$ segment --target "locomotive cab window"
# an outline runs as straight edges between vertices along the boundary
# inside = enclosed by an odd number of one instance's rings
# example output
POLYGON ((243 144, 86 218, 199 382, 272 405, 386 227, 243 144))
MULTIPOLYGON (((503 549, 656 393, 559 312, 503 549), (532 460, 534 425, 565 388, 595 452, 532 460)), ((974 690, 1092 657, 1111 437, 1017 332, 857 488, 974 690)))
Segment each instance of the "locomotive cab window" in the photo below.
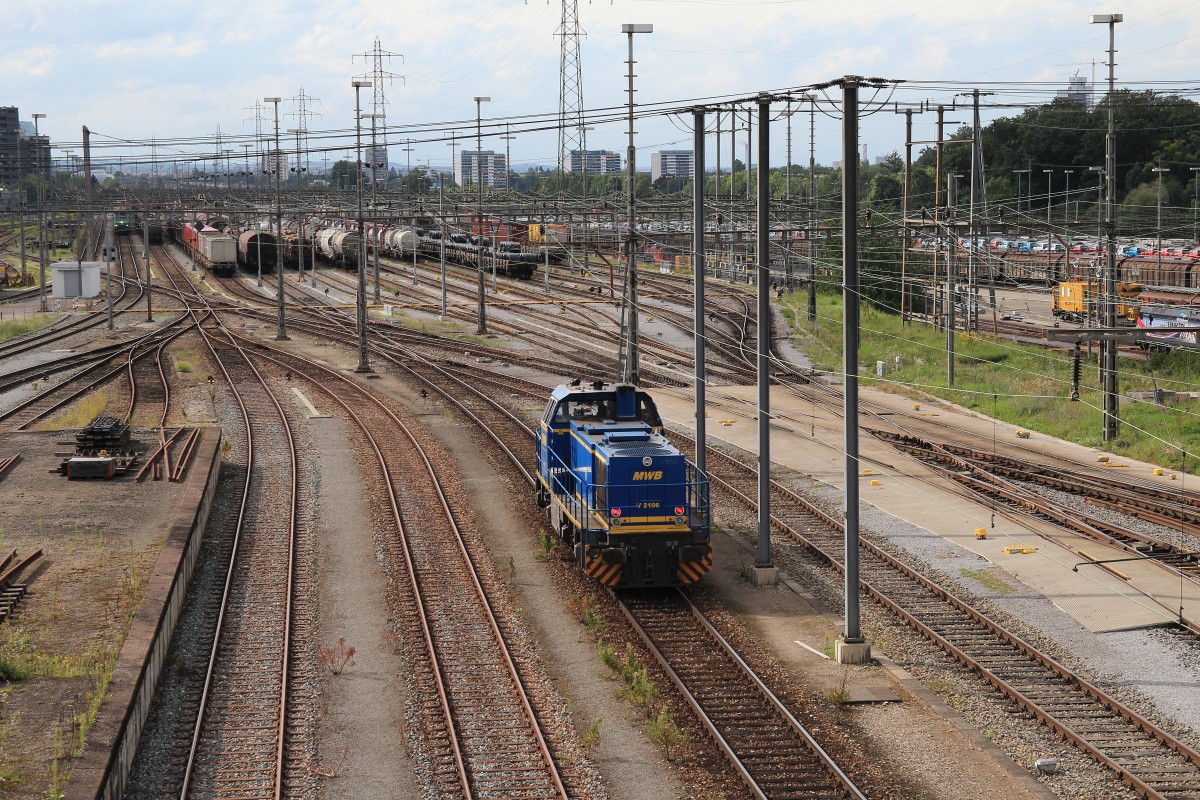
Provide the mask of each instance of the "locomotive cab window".
POLYGON ((597 421, 615 419, 613 407, 610 400, 597 398, 579 398, 577 399, 569 399, 559 404, 555 412, 554 419, 554 424, 566 424, 570 420, 597 421))
POLYGON ((639 398, 639 417, 641 421, 652 427, 662 427, 663 424, 654 404, 646 397, 639 398))

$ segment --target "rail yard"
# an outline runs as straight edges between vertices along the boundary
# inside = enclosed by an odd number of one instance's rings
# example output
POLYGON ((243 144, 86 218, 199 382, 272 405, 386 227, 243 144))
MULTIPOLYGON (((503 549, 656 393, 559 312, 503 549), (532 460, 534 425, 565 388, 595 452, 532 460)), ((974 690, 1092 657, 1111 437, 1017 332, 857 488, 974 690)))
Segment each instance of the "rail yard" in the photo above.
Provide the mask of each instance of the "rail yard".
MULTIPOLYGON (((980 797, 1194 796, 1200 789, 1195 709, 1153 684, 1195 680, 1199 497, 1183 471, 1095 461, 1097 454, 935 403, 864 394, 862 477, 870 509, 862 527, 864 622, 875 645, 872 665, 839 666, 827 659, 841 604, 840 379, 811 367, 791 346, 780 307, 805 293, 780 291, 774 317, 772 526, 779 587, 754 586, 747 578, 756 545, 753 389, 758 322, 752 284, 716 269, 707 286, 711 573, 674 588, 606 590, 604 576, 636 568, 632 550, 590 570, 568 527, 539 516, 534 441, 553 387, 578 380, 583 412, 628 446, 643 440, 603 398, 620 341, 621 264, 605 243, 563 241, 522 261, 538 271, 491 270, 492 252, 463 250, 469 263, 442 262, 413 226, 408 248, 379 246, 379 298, 368 313, 370 372, 359 372, 354 275, 332 258, 294 269, 306 240, 296 237, 259 286, 256 267, 196 258, 223 248, 170 232, 146 241, 139 226, 118 242, 112 276, 114 328, 100 309, 58 313, 46 329, 4 342, 0 450, 14 518, 39 518, 37 527, 5 524, 5 548, 46 553, 21 579, 21 599, 3 625, 64 662, 99 664, 109 688, 103 704, 82 669, 73 689, 15 682, 7 701, 27 709, 4 740, 72 797, 99 796, 106 784, 129 797, 307 796, 476 797, 980 797), (119 447, 99 438, 62 453, 63 440, 103 414, 130 426, 119 447), (60 461, 117 460, 125 474, 109 480, 44 475, 60 461), (474 333, 479 277, 487 279, 488 334, 474 333), (74 690, 69 712, 42 718, 32 709, 74 690), (902 730, 919 752, 891 748, 902 730), (38 756, 65 747, 52 768, 38 756), (85 595, 102 613, 80 614, 85 595)), ((664 435, 685 454, 694 453, 690 276, 652 270, 641 277, 643 385, 658 403, 664 435)), ((98 248, 103 226, 80 230, 80 247, 98 248)))
POLYGON ((1051 9, 917 1, 837 4, 700 0, 298 4, 161 4, 119 13, 96 4, 17 4, 6 15, 0 131, 0 800, 1200 800, 1200 189, 1200 84, 1186 77, 1195 24, 1161 3, 1088 16, 1079 2, 1051 9))

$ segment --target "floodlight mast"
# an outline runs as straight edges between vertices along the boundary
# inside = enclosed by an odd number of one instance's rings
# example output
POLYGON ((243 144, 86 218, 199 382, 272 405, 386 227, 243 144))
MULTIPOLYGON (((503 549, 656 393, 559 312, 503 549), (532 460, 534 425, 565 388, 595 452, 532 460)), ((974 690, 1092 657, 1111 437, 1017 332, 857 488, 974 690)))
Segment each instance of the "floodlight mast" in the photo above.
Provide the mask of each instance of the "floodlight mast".
POLYGON ((638 306, 636 260, 636 154, 634 142, 634 82, 633 35, 637 33, 653 33, 653 24, 622 24, 621 31, 628 36, 628 90, 627 201, 628 224, 626 239, 627 274, 624 307, 629 316, 624 338, 619 347, 618 368, 622 381, 636 386, 640 383, 639 355, 638 306))
MULTIPOLYGON (((1105 228, 1107 249, 1104 276, 1103 326, 1109 328, 1116 326, 1116 231, 1114 201, 1116 186, 1116 166, 1114 120, 1115 88, 1115 25, 1123 21, 1123 14, 1099 14, 1089 16, 1089 23, 1109 25, 1109 43, 1107 111, 1106 156, 1104 175, 1105 183, 1105 228)), ((1119 404, 1117 370, 1117 346, 1115 341, 1106 339, 1101 342, 1103 386, 1103 409, 1102 440, 1107 441, 1115 440, 1119 433, 1119 404)))
POLYGON ((369 363, 367 332, 368 325, 366 303, 365 260, 365 243, 363 227, 362 190, 362 158, 360 88, 371 88, 372 81, 356 79, 351 84, 355 90, 356 154, 357 162, 355 174, 356 186, 358 249, 356 309, 356 319, 359 342, 359 363, 355 370, 358 373, 368 373, 373 371, 369 363))

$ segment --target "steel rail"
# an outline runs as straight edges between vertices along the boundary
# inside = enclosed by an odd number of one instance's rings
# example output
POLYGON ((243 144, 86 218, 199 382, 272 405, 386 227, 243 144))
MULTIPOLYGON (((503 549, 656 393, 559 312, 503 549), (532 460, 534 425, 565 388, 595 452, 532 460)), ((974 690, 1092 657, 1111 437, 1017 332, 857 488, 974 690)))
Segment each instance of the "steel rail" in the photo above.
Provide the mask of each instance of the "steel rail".
MULTIPOLYGON (((714 651, 731 660, 750 688, 797 738, 800 744, 818 764, 826 780, 832 779, 846 797, 862 800, 867 798, 806 729, 682 591, 676 590, 672 595, 680 599, 710 641, 698 645, 707 652, 709 644, 715 645, 714 651)), ((694 713, 750 791, 758 800, 767 800, 775 795, 764 788, 752 767, 746 763, 745 752, 740 753, 723 732, 724 726, 714 720, 696 694, 696 688, 680 675, 653 636, 645 627, 638 611, 620 595, 612 593, 626 618, 692 709, 694 713)), ((800 785, 792 784, 774 789, 788 797, 804 795, 818 790, 824 798, 826 788, 823 782, 815 786, 807 782, 800 785)), ((809 765, 797 763, 789 766, 772 760, 772 768, 778 770, 790 766, 801 771, 809 765)), ((766 749, 760 740, 747 746, 748 750, 766 749)))
MULTIPOLYGON (((252 343, 259 348, 275 354, 261 357, 301 375, 320 388, 354 420, 369 442, 386 477, 388 473, 387 462, 370 428, 345 399, 328 385, 330 378, 340 385, 354 390, 361 397, 370 401, 404 433, 420 456, 440 502, 445 518, 454 534, 454 541, 473 587, 486 613, 488 623, 549 773, 557 795, 564 799, 568 796, 517 668, 499 625, 490 599, 480 580, 458 524, 448 502, 436 471, 428 455, 404 422, 385 404, 353 380, 317 363, 267 347, 261 343, 252 343), (280 355, 322 374, 326 381, 321 381, 302 371, 303 367, 285 364, 280 355)), ((419 604, 419 613, 423 637, 432 659, 432 667, 438 678, 438 692, 449 732, 456 730, 444 678, 436 657, 438 650, 424 605, 419 604)), ((389 499, 405 553, 406 568, 416 597, 421 598, 421 583, 415 569, 415 560, 408 541, 393 483, 385 479, 389 499)), ((475 796, 469 781, 462 752, 456 737, 452 737, 456 763, 460 771, 462 789, 467 799, 475 796)))
MULTIPOLYGON (((227 565, 218 614, 180 792, 180 800, 186 800, 190 793, 205 715, 210 698, 237 565, 242 554, 241 541, 244 534, 255 464, 254 431, 246 404, 224 361, 218 355, 212 340, 197 318, 195 309, 189 306, 188 312, 229 386, 239 407, 246 436, 247 465, 229 559, 227 565)), ((274 786, 272 795, 275 800, 282 798, 287 704, 291 640, 296 534, 298 515, 298 479, 295 441, 286 415, 266 381, 245 352, 236 342, 236 337, 209 308, 208 315, 221 326, 222 331, 259 382, 278 415, 287 439, 290 487, 285 598, 282 627, 279 701, 274 750, 274 786)), ((168 270, 167 275, 181 298, 185 297, 168 270)), ((168 253, 168 260, 174 268, 179 269, 177 262, 168 253)))
MULTIPOLYGON (((963 614, 1032 661, 1046 668, 1065 682, 1074 685, 1080 693, 1127 721, 1144 735, 1158 742, 1200 769, 1200 753, 1158 727, 1094 685, 1027 643, 959 598, 884 551, 866 539, 859 537, 863 553, 876 557, 888 567, 963 614)), ((1035 701, 904 608, 882 590, 863 578, 859 586, 878 602, 969 668, 1099 763, 1111 769, 1121 780, 1149 798, 1167 798, 1147 782, 1059 720, 1035 701)), ((838 571, 843 573, 844 567, 837 558, 773 513, 771 521, 772 527, 795 540, 838 571)), ((772 488, 820 520, 836 534, 842 531, 842 522, 785 487, 772 480, 772 488)), ((710 479, 722 486, 749 508, 756 508, 756 502, 734 485, 710 472, 710 479)), ((755 470, 718 451, 711 451, 713 455, 750 474, 755 470)))

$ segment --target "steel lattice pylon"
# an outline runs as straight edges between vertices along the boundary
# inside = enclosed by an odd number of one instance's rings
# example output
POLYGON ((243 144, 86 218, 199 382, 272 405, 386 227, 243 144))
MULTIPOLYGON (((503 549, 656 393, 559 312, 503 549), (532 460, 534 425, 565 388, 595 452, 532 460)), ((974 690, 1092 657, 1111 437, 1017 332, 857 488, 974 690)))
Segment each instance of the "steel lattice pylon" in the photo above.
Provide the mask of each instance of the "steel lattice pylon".
POLYGON ((562 0, 562 14, 560 26, 557 34, 560 38, 560 79, 558 157, 558 168, 560 175, 570 169, 570 153, 574 150, 582 151, 586 149, 586 132, 584 131, 582 73, 580 50, 580 40, 584 33, 579 25, 578 0, 562 0))

